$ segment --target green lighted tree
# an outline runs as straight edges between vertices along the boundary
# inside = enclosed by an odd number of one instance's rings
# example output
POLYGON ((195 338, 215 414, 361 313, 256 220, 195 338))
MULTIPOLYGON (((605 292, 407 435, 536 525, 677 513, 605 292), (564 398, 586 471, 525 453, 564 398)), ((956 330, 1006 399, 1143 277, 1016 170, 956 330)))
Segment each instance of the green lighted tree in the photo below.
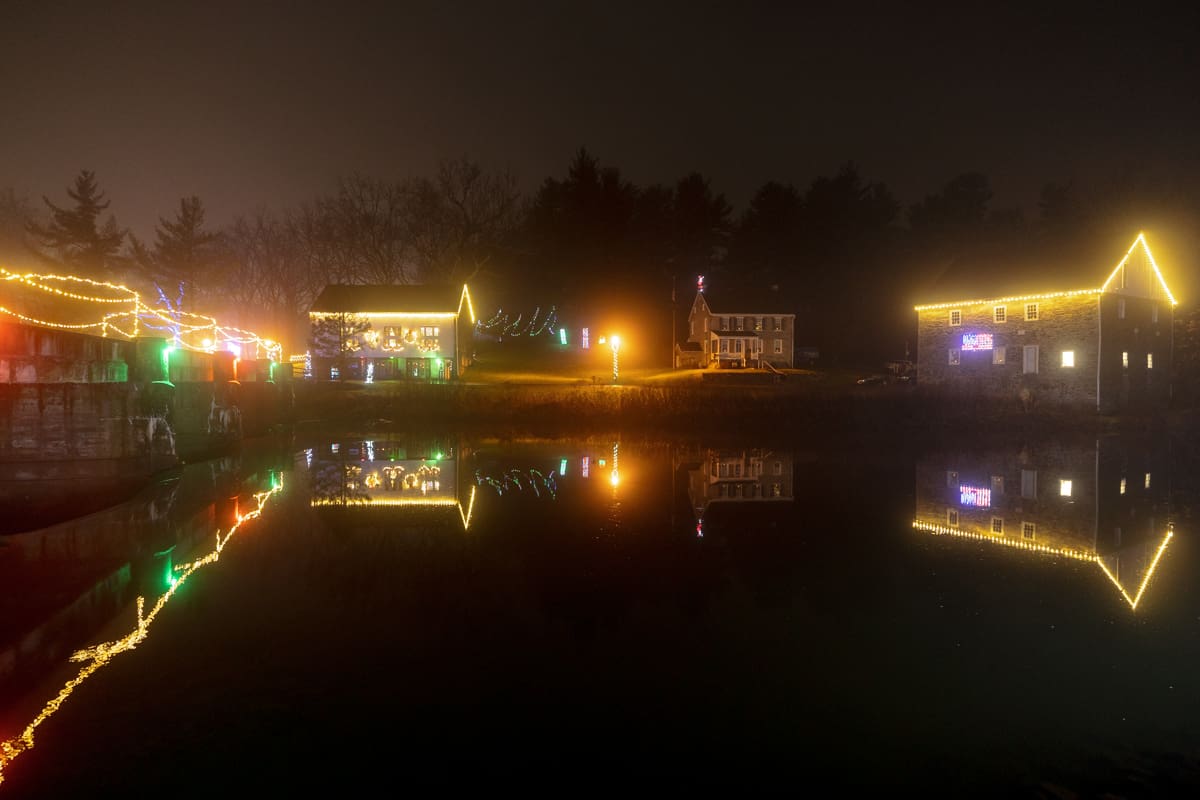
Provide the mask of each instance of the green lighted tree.
POLYGON ((114 278, 121 261, 118 255, 126 234, 111 215, 101 224, 100 217, 110 204, 98 186, 93 171, 82 170, 66 193, 75 205, 68 207, 61 207, 42 197, 51 217, 46 225, 32 220, 27 226, 28 233, 42 249, 40 254, 49 261, 61 264, 84 277, 102 280, 114 278))

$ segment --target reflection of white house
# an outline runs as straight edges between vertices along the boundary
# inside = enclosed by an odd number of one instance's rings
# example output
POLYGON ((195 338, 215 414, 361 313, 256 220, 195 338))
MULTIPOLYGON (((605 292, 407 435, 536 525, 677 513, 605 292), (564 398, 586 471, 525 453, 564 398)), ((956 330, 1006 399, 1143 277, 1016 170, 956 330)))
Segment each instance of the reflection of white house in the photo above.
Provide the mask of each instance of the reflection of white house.
MULTIPOLYGON (((325 287, 310 309, 310 320, 335 319, 342 321, 346 330, 355 330, 355 323, 366 323, 368 329, 346 336, 350 351, 346 360, 347 377, 362 380, 404 379, 430 381, 449 380, 460 376, 471 353, 466 347, 475 318, 467 286, 429 285, 348 285, 332 284, 325 287)), ((314 358, 314 376, 331 378, 332 360, 314 358)))
POLYGON ((713 505, 736 504, 766 504, 793 501, 793 480, 794 464, 791 454, 758 449, 742 450, 722 450, 706 449, 701 451, 699 462, 692 462, 688 470, 688 488, 689 498, 699 526, 703 525, 706 516, 713 505))

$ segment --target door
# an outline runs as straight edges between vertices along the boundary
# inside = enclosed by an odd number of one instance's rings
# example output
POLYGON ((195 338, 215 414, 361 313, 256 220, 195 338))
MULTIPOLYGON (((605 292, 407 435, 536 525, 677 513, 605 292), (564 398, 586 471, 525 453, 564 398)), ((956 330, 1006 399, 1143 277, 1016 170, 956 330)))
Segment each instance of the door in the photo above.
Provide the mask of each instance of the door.
POLYGON ((1023 372, 1026 374, 1038 374, 1039 348, 1037 345, 1028 345, 1023 347, 1023 372))

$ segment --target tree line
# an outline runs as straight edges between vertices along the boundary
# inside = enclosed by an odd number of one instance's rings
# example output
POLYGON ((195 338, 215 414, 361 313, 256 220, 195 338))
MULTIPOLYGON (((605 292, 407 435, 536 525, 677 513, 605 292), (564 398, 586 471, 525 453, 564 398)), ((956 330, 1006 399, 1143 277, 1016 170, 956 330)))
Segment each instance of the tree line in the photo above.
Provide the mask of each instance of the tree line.
POLYGON ((152 241, 143 241, 120 224, 94 172, 82 170, 66 190, 66 201, 44 197, 37 204, 9 189, 0 191, 0 263, 43 267, 127 285, 164 305, 216 315, 231 324, 278 334, 292 350, 304 347, 306 309, 328 283, 471 283, 492 308, 505 304, 518 310, 555 305, 565 323, 619 308, 626 317, 649 321, 642 337, 665 364, 673 335, 680 339, 698 273, 714 289, 749 289, 797 313, 797 345, 818 346, 827 361, 858 364, 899 357, 914 348, 912 303, 951 268, 975 260, 1068 254, 1088 240, 1123 250, 1146 218, 1194 219, 1200 203, 1195 190, 1125 174, 1101 184, 1046 183, 1034 212, 995 206, 989 178, 975 171, 950 177, 939 190, 905 207, 883 182, 870 180, 851 162, 802 186, 774 180, 763 183, 739 212, 703 173, 691 172, 671 184, 638 185, 581 148, 561 176, 547 177, 529 194, 520 192, 516 176, 464 159, 443 161, 431 174, 390 181, 362 175, 346 176, 334 189, 291 208, 245 212, 220 228, 209 225, 202 199, 187 195, 155 224, 152 241))

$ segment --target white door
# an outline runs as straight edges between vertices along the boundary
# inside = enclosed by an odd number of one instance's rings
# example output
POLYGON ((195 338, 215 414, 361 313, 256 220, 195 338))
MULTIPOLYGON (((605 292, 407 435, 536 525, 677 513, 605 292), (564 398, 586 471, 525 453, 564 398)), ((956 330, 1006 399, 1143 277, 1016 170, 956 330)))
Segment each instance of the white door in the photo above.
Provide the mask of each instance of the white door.
POLYGON ((1023 372, 1027 374, 1038 373, 1038 363, 1039 347, 1036 345, 1028 345, 1023 347, 1023 372))

